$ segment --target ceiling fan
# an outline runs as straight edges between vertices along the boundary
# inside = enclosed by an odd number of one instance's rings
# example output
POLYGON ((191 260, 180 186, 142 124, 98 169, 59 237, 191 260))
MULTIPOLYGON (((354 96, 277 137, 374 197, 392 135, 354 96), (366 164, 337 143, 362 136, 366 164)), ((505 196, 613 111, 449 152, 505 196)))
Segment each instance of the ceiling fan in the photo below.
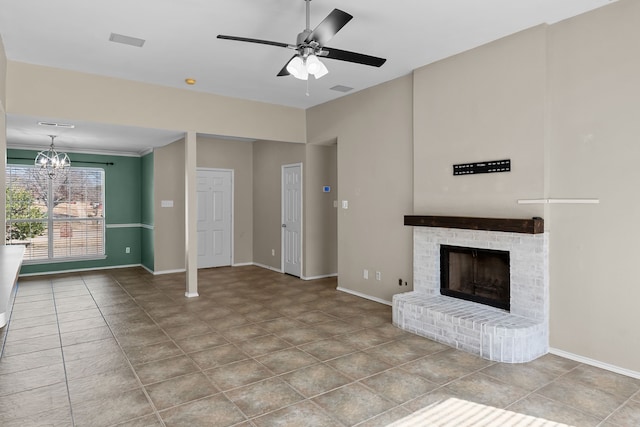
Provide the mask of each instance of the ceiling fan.
POLYGON ((284 76, 291 75, 302 80, 307 80, 309 75, 313 75, 317 79, 329 73, 326 67, 317 57, 333 59, 366 65, 380 67, 385 63, 386 59, 358 53, 327 47, 326 43, 354 17, 340 9, 334 9, 314 30, 310 29, 310 0, 304 0, 306 4, 306 27, 297 37, 296 45, 284 43, 258 39, 225 35, 218 35, 217 38, 222 39, 269 45, 295 50, 296 54, 287 62, 276 76, 284 76))

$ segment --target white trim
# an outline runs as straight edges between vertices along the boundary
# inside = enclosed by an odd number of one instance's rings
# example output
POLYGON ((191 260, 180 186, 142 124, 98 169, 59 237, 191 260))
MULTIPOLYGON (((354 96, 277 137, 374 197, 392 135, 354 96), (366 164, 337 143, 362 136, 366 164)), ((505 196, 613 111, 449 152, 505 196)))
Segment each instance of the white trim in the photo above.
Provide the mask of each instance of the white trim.
MULTIPOLYGON (((300 278, 302 278, 304 256, 304 241, 303 237, 304 233, 304 177, 303 163, 299 162, 297 163, 281 165, 281 226, 284 222, 285 197, 284 192, 284 174, 285 168, 298 166, 300 169, 300 261, 299 259, 300 267, 300 278)), ((285 272, 284 249, 285 242, 284 235, 284 230, 282 227, 281 232, 281 272, 285 272)))
POLYGON ((70 273, 90 271, 96 270, 100 270, 119 269, 123 268, 144 267, 140 264, 131 264, 129 265, 121 265, 98 267, 84 268, 54 271, 30 273, 20 274, 19 277, 41 276, 48 275, 53 275, 70 273))
POLYGON ((599 204, 601 200, 597 199, 560 199, 549 198, 545 199, 520 199, 516 202, 519 204, 599 204))
POLYGON ((236 263, 231 266, 233 267, 250 266, 256 265, 252 262, 246 262, 244 263, 236 263))
POLYGON ((190 298, 198 297, 199 296, 198 292, 185 292, 185 297, 190 298))
POLYGON ((141 223, 124 223, 122 224, 107 224, 104 226, 108 229, 127 228, 143 228, 151 230, 154 230, 154 225, 152 225, 141 223))
POLYGON ((335 288, 339 291, 363 298, 376 302, 390 306, 392 306, 392 302, 388 301, 375 297, 355 291, 345 288, 339 287, 335 288))
POLYGON ((141 267, 149 273, 151 274, 155 274, 154 271, 148 268, 143 264, 140 264, 140 268, 141 267))
POLYGON ((144 150, 139 152, 139 156, 142 157, 147 156, 145 155, 150 154, 154 152, 154 147, 150 147, 145 149, 144 150))
POLYGON ((616 373, 634 378, 640 379, 640 372, 630 370, 606 363, 578 355, 558 349, 554 348, 550 348, 549 353, 572 360, 589 365, 607 370, 616 373))
POLYGON ((180 269, 170 270, 158 271, 154 271, 153 274, 156 275, 162 275, 178 273, 182 273, 186 272, 186 269, 184 268, 180 269))
POLYGON ((254 265, 258 267, 259 267, 273 271, 280 273, 283 273, 283 271, 278 269, 275 267, 273 267, 258 263, 251 263, 254 265))
POLYGON ((333 277, 337 277, 338 275, 337 273, 333 273, 333 274, 320 275, 316 276, 312 276, 308 277, 302 276, 301 279, 304 280, 314 280, 328 278, 333 277))
MULTIPOLYGON (((68 153, 80 154, 99 155, 107 156, 126 157, 140 157, 143 156, 139 153, 121 151, 100 150, 84 149, 79 149, 75 148, 71 149, 67 149, 63 146, 58 147, 57 145, 55 147, 68 153)), ((7 148, 22 150, 38 151, 38 149, 34 147, 30 146, 11 144, 7 144, 7 148)), ((83 162, 78 161, 79 164, 83 162)), ((104 165, 105 167, 108 165, 104 165)))

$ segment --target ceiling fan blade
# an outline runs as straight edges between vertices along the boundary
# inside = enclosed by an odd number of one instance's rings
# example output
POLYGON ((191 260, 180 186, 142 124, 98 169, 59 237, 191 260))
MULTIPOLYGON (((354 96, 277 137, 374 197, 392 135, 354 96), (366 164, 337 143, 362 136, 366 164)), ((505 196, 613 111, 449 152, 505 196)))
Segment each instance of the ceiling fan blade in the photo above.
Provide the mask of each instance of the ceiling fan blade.
POLYGON ((366 65, 378 67, 382 66, 386 61, 386 59, 368 55, 347 51, 326 47, 322 51, 320 55, 322 57, 356 63, 366 65))
POLYGON ((339 9, 334 9, 307 37, 305 41, 307 43, 315 40, 321 47, 327 42, 345 25, 353 18, 353 16, 339 9))
POLYGON ((277 75, 278 76, 286 76, 290 75, 289 70, 288 72, 287 67, 291 61, 292 60, 299 55, 294 55, 284 66, 277 75))
POLYGON ((217 38, 220 39, 231 40, 245 42, 261 44, 274 46, 287 48, 294 49, 297 47, 296 46, 285 43, 276 42, 272 41, 257 39, 243 37, 239 37, 226 35, 218 35, 217 38))

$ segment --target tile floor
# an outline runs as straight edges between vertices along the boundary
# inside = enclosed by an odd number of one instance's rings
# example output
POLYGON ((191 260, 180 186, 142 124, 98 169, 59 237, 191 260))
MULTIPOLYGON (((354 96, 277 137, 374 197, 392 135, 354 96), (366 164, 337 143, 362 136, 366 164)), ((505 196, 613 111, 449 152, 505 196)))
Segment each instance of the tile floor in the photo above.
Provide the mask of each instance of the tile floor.
POLYGON ((490 362, 399 330, 390 324, 392 308, 335 290, 336 279, 303 281, 255 266, 201 270, 199 298, 184 298, 184 275, 153 276, 138 268, 20 279, 9 325, 0 331, 5 344, 0 364, 0 426, 243 426, 385 426, 427 406, 454 398, 577 426, 640 426, 640 381, 551 355, 526 364, 512 365, 490 362))

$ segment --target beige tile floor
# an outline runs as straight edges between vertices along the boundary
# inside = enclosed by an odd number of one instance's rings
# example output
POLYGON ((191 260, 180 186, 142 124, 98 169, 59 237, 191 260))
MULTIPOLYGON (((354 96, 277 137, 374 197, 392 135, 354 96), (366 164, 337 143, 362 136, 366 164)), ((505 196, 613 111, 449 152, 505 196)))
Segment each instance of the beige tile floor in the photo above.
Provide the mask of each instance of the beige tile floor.
MULTIPOLYGON (((0 331, 5 344, 0 364, 0 426, 243 426, 385 426, 417 411, 453 398, 576 426, 640 426, 640 381, 551 355, 526 364, 510 365, 490 362, 393 328, 390 307, 337 291, 335 279, 304 281, 256 267, 202 269, 199 281, 200 298, 184 298, 184 275, 154 276, 138 268, 20 279, 9 325, 0 331)), ((459 419, 452 424, 411 424, 416 425, 476 425, 459 419)))

